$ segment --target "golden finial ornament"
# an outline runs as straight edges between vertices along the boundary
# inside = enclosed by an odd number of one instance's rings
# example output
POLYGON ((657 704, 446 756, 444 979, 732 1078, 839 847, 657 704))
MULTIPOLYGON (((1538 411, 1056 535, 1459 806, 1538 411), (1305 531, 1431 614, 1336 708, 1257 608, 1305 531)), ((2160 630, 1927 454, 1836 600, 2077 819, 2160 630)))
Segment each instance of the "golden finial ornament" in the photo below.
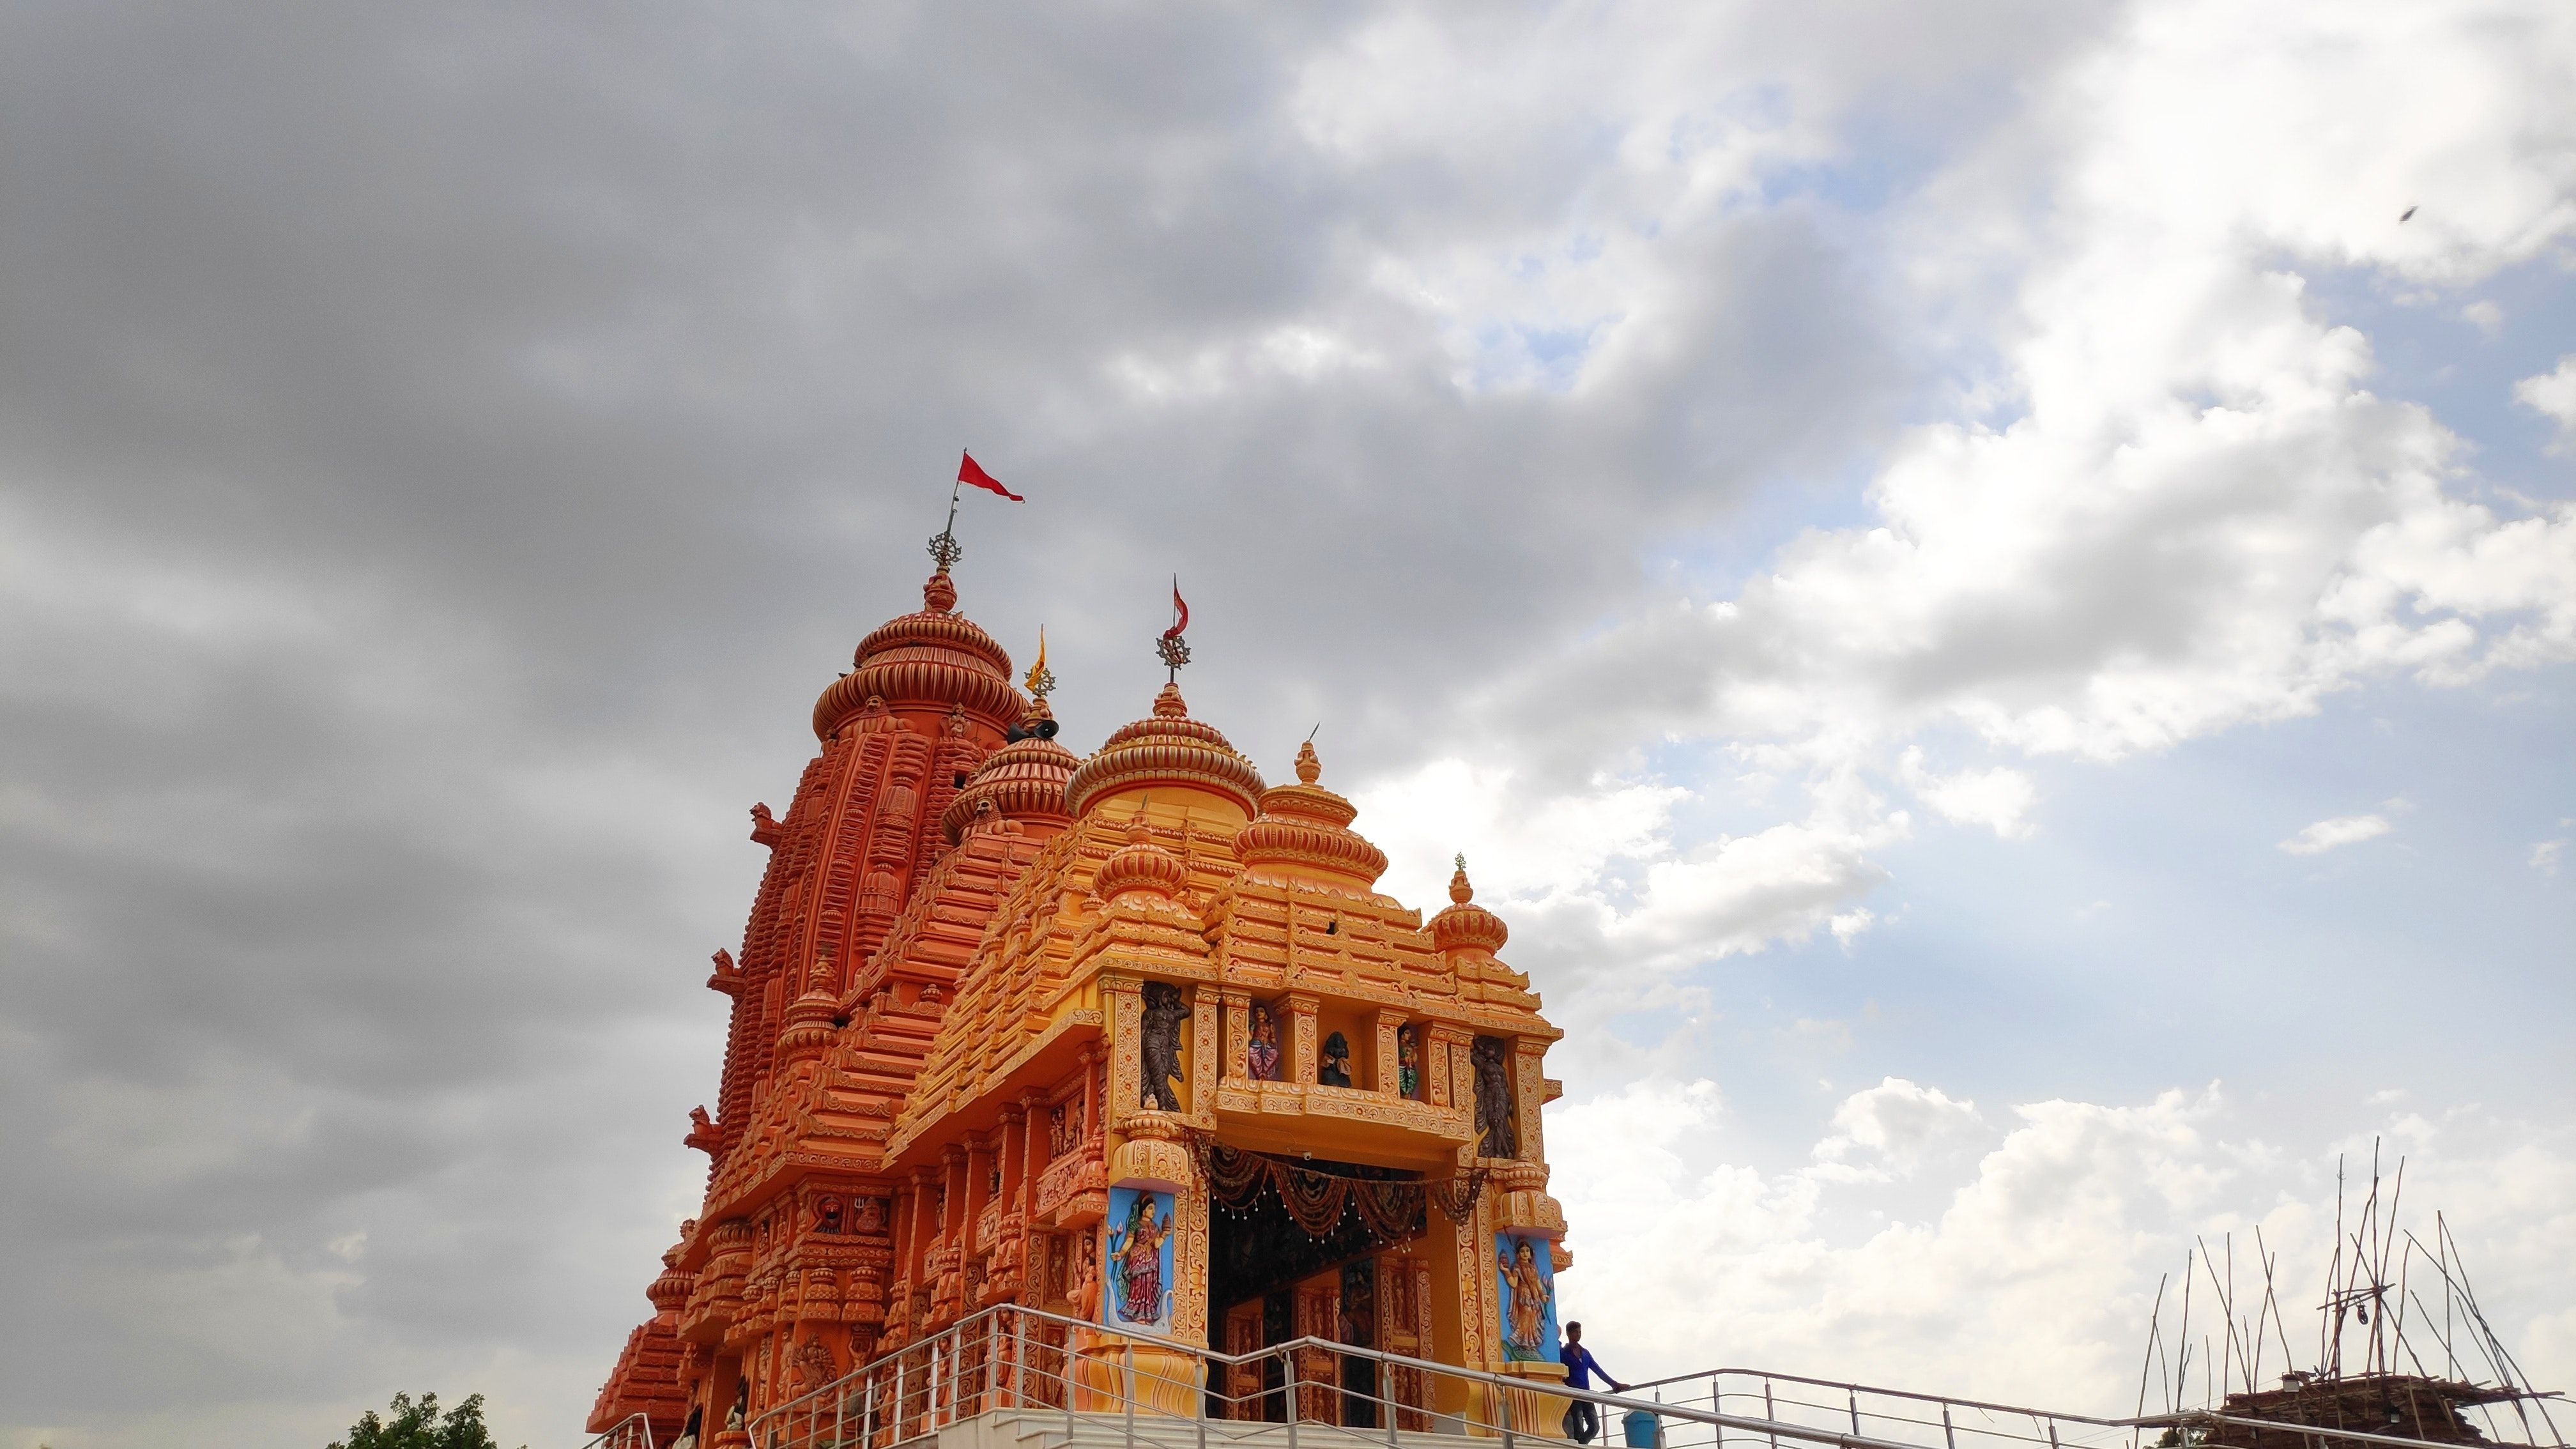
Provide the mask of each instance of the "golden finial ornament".
POLYGON ((1027 690, 1034 699, 1043 701, 1056 685, 1056 679, 1047 666, 1047 651, 1044 630, 1041 626, 1037 654, 1025 677, 1024 683, 1027 690))

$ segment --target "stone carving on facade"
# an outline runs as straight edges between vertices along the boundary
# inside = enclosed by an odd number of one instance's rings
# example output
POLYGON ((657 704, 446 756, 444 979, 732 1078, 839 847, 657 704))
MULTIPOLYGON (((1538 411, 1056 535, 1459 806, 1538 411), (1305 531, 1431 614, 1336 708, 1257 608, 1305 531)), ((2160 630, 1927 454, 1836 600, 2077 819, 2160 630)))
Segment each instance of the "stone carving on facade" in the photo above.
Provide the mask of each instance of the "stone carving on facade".
POLYGON ((1507 1069, 1508 1045, 1496 1036, 1478 1036, 1471 1050, 1475 1081, 1476 1123, 1479 1136, 1478 1154, 1492 1158, 1517 1157, 1518 1150, 1513 1099, 1507 1069))
POLYGON ((1164 982, 1144 982, 1141 1033, 1142 1080, 1139 1105, 1176 1113, 1183 1110, 1180 1098, 1170 1083, 1183 1075, 1180 1059, 1180 1026, 1192 1014, 1178 987, 1164 982))

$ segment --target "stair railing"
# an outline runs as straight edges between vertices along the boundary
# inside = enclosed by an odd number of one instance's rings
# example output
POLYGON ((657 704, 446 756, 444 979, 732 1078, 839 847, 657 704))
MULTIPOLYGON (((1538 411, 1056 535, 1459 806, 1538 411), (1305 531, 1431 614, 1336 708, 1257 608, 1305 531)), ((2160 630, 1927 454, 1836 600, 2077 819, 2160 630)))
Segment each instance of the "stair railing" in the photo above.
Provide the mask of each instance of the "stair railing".
MULTIPOLYGON (((2173 1426, 2179 1416, 2110 1419, 1742 1369, 1722 1369, 1639 1384, 1611 1394, 1494 1374, 1307 1336, 1238 1355, 1005 1303, 985 1309, 754 1415, 748 1426, 752 1449, 898 1449, 965 1420, 996 1412, 1060 1419, 1067 1449, 1090 1449, 1104 1427, 1126 1449, 1176 1449, 1167 1432, 1187 1420, 1193 1449, 1227 1448, 1282 1431, 1289 1449, 1376 1449, 1378 1429, 1389 1449, 1401 1449, 1400 1427, 1407 1418, 1446 1435, 1483 1434, 1516 1449, 1523 1438, 1554 1439, 1571 1406, 1589 1403, 1604 1439, 1616 1432, 1622 1414, 1653 1415, 1657 1449, 1724 1449, 1731 1434, 1741 1449, 1792 1443, 1846 1449, 2097 1449, 2136 1441, 2140 1429, 2173 1426), (1347 1387, 1348 1373, 1320 1383, 1299 1374, 1299 1352, 1315 1350, 1376 1365, 1373 1391, 1347 1387), (1316 1390, 1343 1410, 1322 1422, 1309 1418, 1300 1401, 1316 1390), (1399 1368, 1420 1376, 1421 1404, 1393 1397, 1399 1368), (1544 1406, 1539 1422, 1518 1422, 1515 1399, 1544 1406), (1231 1394, 1229 1369, 1245 1369, 1252 1392, 1231 1394), (1259 1370, 1275 1357, 1282 1366, 1277 1387, 1259 1370), (1363 1404, 1375 1426, 1349 1424, 1363 1404), (1733 1405, 1757 1398, 1761 1412, 1737 1412, 1733 1405), (1185 1366, 1177 1377, 1160 1367, 1175 1359, 1185 1366)), ((2428 1449, 2421 1441, 2359 1431, 2296 1426, 2315 1440, 2428 1449)), ((2280 1432, 2282 1424, 2202 1413, 2182 1417, 2199 1426, 2244 1425, 2280 1432)))

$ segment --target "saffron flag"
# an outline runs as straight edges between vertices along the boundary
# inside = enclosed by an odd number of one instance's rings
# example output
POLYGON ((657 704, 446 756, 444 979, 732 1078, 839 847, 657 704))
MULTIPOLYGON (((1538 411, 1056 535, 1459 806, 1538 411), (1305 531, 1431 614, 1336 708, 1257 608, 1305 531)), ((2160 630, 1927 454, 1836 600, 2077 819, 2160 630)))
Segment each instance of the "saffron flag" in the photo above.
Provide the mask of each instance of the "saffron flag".
POLYGON ((1175 622, 1162 636, 1167 639, 1180 637, 1186 629, 1189 619, 1189 608, 1178 590, 1176 580, 1173 590, 1173 605, 1175 613, 1175 622))
POLYGON ((958 483, 975 486, 999 495, 1014 502, 1025 501, 1022 496, 1012 492, 985 471, 972 457, 970 452, 961 452, 961 465, 957 478, 958 483))

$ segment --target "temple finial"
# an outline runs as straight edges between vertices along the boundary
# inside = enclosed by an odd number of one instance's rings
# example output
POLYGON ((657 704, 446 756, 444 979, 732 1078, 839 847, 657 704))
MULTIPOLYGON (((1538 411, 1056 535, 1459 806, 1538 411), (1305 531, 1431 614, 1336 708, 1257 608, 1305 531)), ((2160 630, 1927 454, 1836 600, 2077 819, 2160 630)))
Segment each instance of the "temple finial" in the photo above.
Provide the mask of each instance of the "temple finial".
POLYGON ((1183 636, 1189 622, 1189 608, 1178 590, 1176 574, 1173 580, 1172 598, 1174 622, 1160 637, 1157 644, 1157 654, 1167 666, 1168 674, 1167 683, 1176 686, 1178 669, 1190 661, 1190 652, 1183 636))
POLYGON ((1047 666, 1047 652, 1044 631, 1041 627, 1037 654, 1025 677, 1025 686, 1032 698, 1042 703, 1056 685, 1056 679, 1047 666))

